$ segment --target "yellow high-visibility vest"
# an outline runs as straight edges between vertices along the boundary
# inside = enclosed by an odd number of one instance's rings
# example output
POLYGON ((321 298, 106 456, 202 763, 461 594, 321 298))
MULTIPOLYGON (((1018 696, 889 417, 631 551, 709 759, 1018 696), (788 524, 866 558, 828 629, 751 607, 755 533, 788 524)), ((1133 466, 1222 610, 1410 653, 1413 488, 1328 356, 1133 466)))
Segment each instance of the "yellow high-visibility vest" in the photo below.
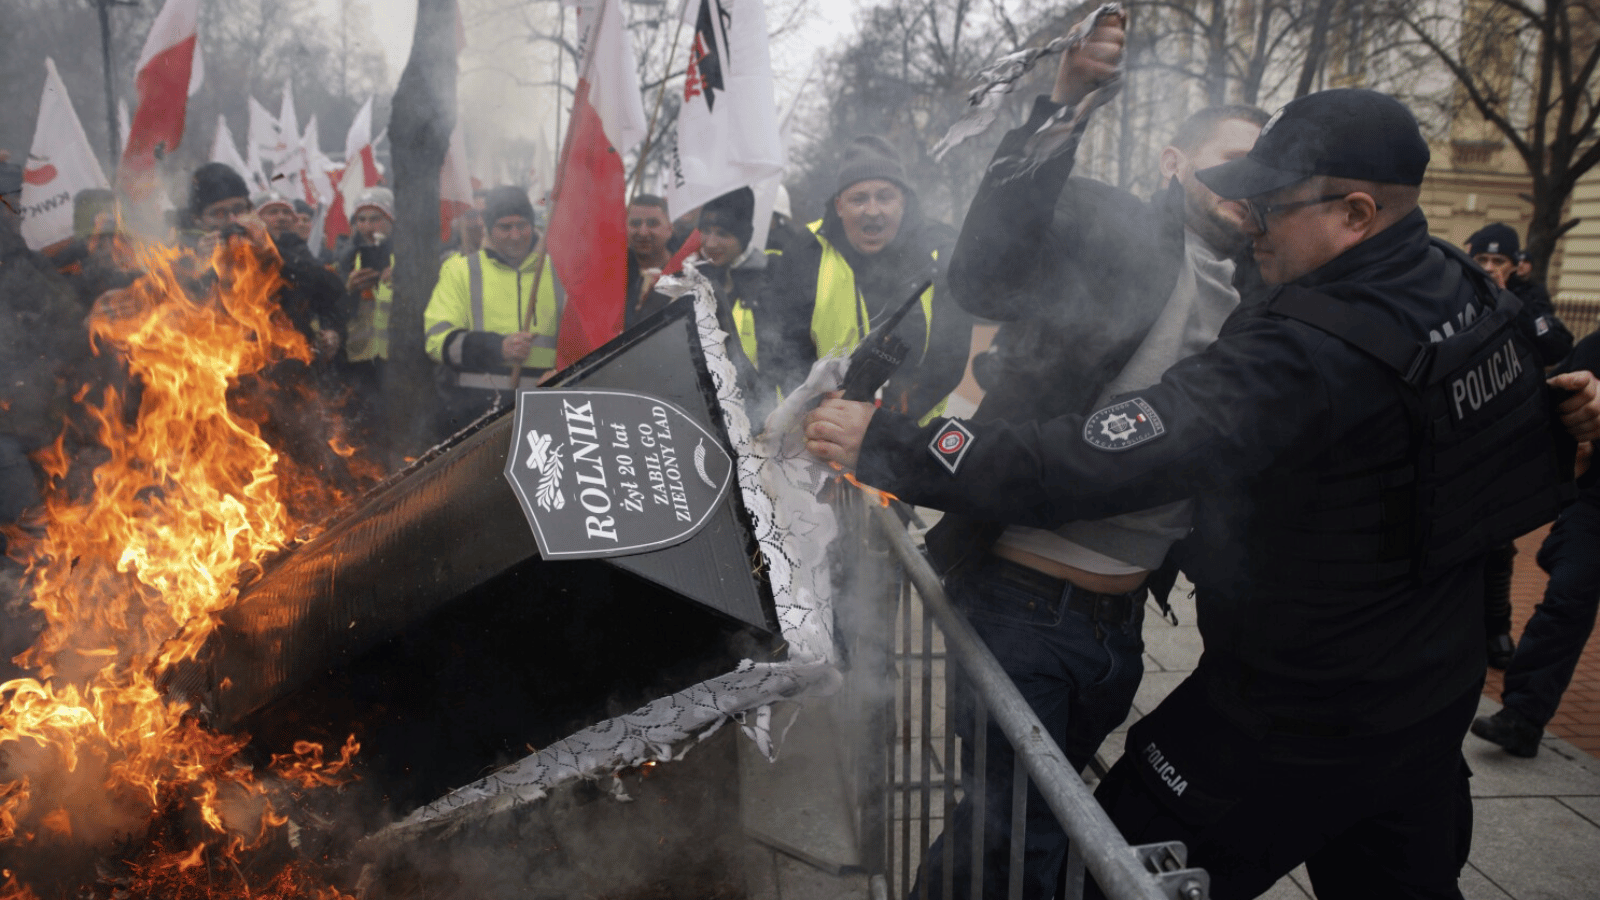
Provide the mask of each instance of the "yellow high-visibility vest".
MULTIPOLYGON (((470 255, 452 257, 442 264, 438 281, 425 312, 425 350, 431 358, 442 363, 445 338, 452 332, 461 329, 506 335, 522 331, 522 313, 532 287, 534 254, 529 254, 515 270, 487 256, 485 250, 470 255)), ((545 370, 555 366, 556 342, 564 300, 558 288, 550 262, 546 256, 530 331, 536 336, 523 364, 526 369, 545 370)))
MULTIPOLYGON (((857 287, 853 270, 841 254, 821 233, 822 219, 807 225, 823 248, 818 270, 816 296, 811 323, 811 335, 817 355, 821 358, 836 351, 847 353, 854 349, 871 329, 870 318, 863 296, 857 287)), ((934 288, 930 285, 921 295, 920 302, 926 324, 922 353, 926 354, 931 338, 934 288)), ((925 423, 943 412, 947 401, 942 400, 921 420, 925 423)), ((931 256, 936 263, 939 254, 936 249, 931 256)))

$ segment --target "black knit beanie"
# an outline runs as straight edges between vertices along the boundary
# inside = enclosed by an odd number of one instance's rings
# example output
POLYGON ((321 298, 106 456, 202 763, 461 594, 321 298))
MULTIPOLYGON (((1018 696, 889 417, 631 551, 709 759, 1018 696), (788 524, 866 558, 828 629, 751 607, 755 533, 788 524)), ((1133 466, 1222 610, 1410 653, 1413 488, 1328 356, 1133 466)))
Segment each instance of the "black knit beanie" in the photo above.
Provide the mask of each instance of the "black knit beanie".
POLYGON ((856 138, 846 147, 838 179, 836 194, 861 181, 879 179, 891 181, 906 191, 910 191, 903 166, 897 152, 887 140, 877 135, 864 135, 856 138))
POLYGON ((537 225, 537 221, 532 204, 525 190, 512 186, 502 186, 491 189, 485 196, 485 205, 483 216, 486 227, 491 227, 502 218, 508 216, 523 216, 532 224, 537 225))
POLYGON ((748 248, 753 234, 754 196, 751 187, 742 187, 707 202, 702 208, 698 224, 701 229, 714 225, 723 228, 738 239, 742 248, 748 248))
POLYGON ((189 197, 189 211, 197 219, 208 206, 219 201, 238 197, 249 198, 249 190, 243 178, 226 164, 212 161, 199 167, 192 175, 189 197))

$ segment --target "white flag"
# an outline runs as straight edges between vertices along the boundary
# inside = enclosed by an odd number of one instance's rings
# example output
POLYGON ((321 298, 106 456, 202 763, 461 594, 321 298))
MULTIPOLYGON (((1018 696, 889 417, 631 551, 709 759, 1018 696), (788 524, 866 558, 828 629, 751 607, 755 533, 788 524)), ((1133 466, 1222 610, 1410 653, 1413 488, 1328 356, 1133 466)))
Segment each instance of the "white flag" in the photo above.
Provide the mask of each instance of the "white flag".
POLYGON ((298 149, 301 131, 298 122, 291 82, 286 81, 280 103, 280 111, 277 121, 277 146, 273 155, 267 157, 275 166, 297 171, 299 167, 290 159, 298 149))
POLYGON ((276 117, 252 96, 248 101, 248 125, 246 147, 246 160, 251 169, 260 172, 264 171, 263 161, 272 161, 282 142, 276 117))
POLYGON ((263 191, 265 186, 260 176, 240 155, 224 115, 219 114, 213 142, 210 153, 210 161, 222 163, 233 169, 241 175, 251 187, 252 191, 263 191))
POLYGON ((680 215, 730 191, 753 184, 784 169, 785 154, 778 130, 763 0, 687 0, 684 23, 695 26, 682 107, 679 115, 676 146, 669 164, 668 205, 673 215, 680 215))
POLYGON ((37 250, 71 238, 73 234, 74 199, 79 191, 90 188, 109 188, 109 182, 91 148, 52 59, 46 58, 46 77, 35 133, 23 175, 21 202, 21 230, 28 247, 37 250))

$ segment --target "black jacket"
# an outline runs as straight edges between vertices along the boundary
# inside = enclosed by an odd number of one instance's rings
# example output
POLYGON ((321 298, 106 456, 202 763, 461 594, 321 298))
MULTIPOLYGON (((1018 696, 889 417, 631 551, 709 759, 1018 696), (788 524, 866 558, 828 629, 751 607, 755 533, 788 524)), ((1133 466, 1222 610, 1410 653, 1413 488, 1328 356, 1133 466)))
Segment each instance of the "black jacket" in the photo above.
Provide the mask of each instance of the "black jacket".
MULTIPOLYGON (((973 420, 1043 420, 1070 413, 1084 413, 1131 358, 1166 305, 1185 260, 1184 193, 1175 180, 1149 202, 1098 181, 1070 177, 1076 154, 1066 151, 1024 177, 1003 161, 991 165, 972 203, 950 264, 949 280, 955 297, 974 315, 1002 323, 989 352, 983 355, 985 396, 973 420)), ((926 538, 938 564, 946 570, 989 546, 1007 522, 950 514, 926 538)), ((995 160, 1016 159, 1021 145, 1059 106, 1040 96, 1027 123, 1007 134, 995 153, 995 160)), ((1164 597, 1171 573, 1152 585, 1164 597)))
MULTIPOLYGON (((972 321, 952 297, 953 291, 943 279, 955 233, 948 226, 924 217, 914 192, 906 191, 906 209, 896 239, 876 254, 861 254, 850 245, 830 200, 820 231, 851 268, 872 323, 889 314, 932 270, 935 276, 932 333, 919 305, 915 305, 895 332, 913 351, 883 389, 887 404, 903 407, 918 416, 926 414, 961 382, 969 355, 972 321), (920 352, 926 336, 927 352, 920 352)), ((819 354, 810 333, 823 248, 816 235, 807 228, 795 230, 783 254, 769 265, 766 288, 755 307, 759 364, 762 374, 788 390, 803 381, 819 354)))
POLYGON ((1556 315, 1548 291, 1539 283, 1513 275, 1505 286, 1523 302, 1522 318, 1539 353, 1541 363, 1546 366, 1552 366, 1566 357, 1573 348, 1574 338, 1570 331, 1556 315))
MULTIPOLYGON (((1248 291, 1212 346, 1170 368, 1161 381, 1089 416, 1072 412, 1044 422, 973 422, 954 475, 935 449, 942 422, 922 429, 903 417, 879 411, 867 432, 857 476, 912 503, 1040 527, 1142 509, 1190 496, 1196 498, 1195 529, 1183 553, 1184 569, 1199 588, 1199 623, 1207 651, 1199 670, 1214 697, 1250 728, 1267 728, 1274 719, 1325 724, 1335 730, 1381 734, 1420 720, 1479 684, 1484 673, 1481 559, 1465 563, 1420 586, 1407 578, 1371 584, 1333 582, 1308 576, 1274 556, 1278 528, 1322 529, 1285 487, 1404 467, 1417 455, 1397 376, 1363 352, 1311 326, 1269 312, 1259 291, 1248 291), (1115 414, 1141 418, 1135 437, 1118 441, 1115 414)), ((1476 296, 1465 259, 1432 243, 1420 209, 1297 282, 1400 328, 1420 342, 1449 322, 1470 321, 1476 296)))
POLYGON ((282 260, 281 274, 287 284, 277 298, 295 327, 315 345, 316 334, 312 324, 314 318, 320 330, 333 330, 339 333, 342 341, 345 334, 344 286, 340 277, 317 260, 304 240, 290 231, 272 238, 282 260))

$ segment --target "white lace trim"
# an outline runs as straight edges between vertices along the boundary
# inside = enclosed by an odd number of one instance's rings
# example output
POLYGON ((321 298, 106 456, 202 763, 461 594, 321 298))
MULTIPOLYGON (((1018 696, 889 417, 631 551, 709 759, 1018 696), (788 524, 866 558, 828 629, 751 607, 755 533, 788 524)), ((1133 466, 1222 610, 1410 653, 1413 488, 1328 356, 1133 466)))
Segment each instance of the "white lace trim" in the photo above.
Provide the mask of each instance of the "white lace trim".
POLYGON ((384 840, 423 828, 485 816, 542 798, 552 787, 576 778, 612 778, 612 795, 626 800, 617 772, 647 762, 665 762, 681 757, 732 718, 768 759, 775 759, 784 733, 772 729, 772 703, 810 694, 824 696, 837 690, 843 679, 834 662, 832 584, 824 561, 838 528, 832 509, 815 498, 832 472, 805 452, 798 422, 817 396, 839 384, 847 360, 833 357, 819 362, 805 383, 769 416, 763 434, 754 436, 724 343, 730 337, 718 328, 712 287, 693 269, 661 280, 656 289, 675 298, 692 292, 702 347, 736 454, 739 487, 764 559, 789 660, 771 663, 744 661, 733 671, 656 700, 631 713, 597 723, 469 785, 461 787, 369 837, 384 840))

